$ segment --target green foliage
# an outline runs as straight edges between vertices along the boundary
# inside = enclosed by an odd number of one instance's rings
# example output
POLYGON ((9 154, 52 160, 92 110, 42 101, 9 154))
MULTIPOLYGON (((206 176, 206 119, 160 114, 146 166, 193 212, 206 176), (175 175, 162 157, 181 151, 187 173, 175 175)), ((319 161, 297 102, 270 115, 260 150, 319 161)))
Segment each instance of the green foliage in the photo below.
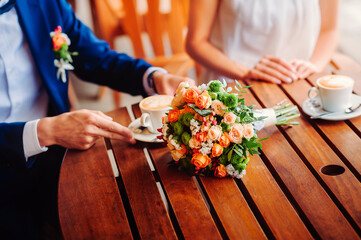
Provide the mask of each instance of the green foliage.
POLYGON ((236 107, 238 104, 238 99, 236 95, 232 93, 231 94, 227 94, 229 95, 224 99, 223 103, 229 108, 231 108, 231 109, 236 107))
POLYGON ((191 139, 191 135, 187 132, 183 132, 183 134, 181 136, 182 141, 187 147, 189 144, 189 140, 191 139))
POLYGON ((222 132, 229 132, 231 129, 230 125, 227 124, 223 122, 219 125, 222 127, 222 132))
POLYGON ((183 116, 182 121, 185 126, 190 127, 190 122, 194 117, 192 113, 188 112, 184 114, 182 114, 183 116))
POLYGON ((202 109, 204 110, 199 109, 195 104, 191 104, 187 106, 191 107, 191 108, 197 113, 202 116, 207 116, 211 114, 212 110, 206 109, 202 109))
POLYGON ((182 133, 184 132, 183 124, 181 122, 177 121, 174 126, 174 133, 179 136, 183 134, 182 133))
POLYGON ((212 92, 220 92, 221 86, 222 88, 222 84, 221 82, 217 80, 214 80, 210 82, 208 86, 209 86, 209 90, 212 92))

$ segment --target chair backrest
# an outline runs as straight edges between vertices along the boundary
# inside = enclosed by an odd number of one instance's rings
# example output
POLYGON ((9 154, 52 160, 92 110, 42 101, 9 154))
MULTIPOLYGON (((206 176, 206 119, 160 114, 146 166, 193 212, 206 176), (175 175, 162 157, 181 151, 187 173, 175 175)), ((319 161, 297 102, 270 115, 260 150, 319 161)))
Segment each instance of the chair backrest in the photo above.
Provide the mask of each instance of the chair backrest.
POLYGON ((187 17, 189 5, 189 0, 90 0, 92 8, 95 33, 109 42, 113 46, 114 36, 121 34, 127 34, 131 40, 135 57, 140 58, 149 58, 146 54, 142 39, 142 35, 147 34, 150 40, 155 57, 165 55, 167 46, 166 42, 169 43, 172 54, 175 54, 184 52, 184 35, 187 24, 187 17))

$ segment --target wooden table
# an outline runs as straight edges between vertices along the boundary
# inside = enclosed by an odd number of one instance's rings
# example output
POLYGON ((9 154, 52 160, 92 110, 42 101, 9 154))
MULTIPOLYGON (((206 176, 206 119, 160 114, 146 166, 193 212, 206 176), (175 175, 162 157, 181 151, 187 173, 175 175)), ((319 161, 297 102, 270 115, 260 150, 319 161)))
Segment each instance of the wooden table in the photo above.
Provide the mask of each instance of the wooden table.
MULTIPOLYGON (((361 117, 345 121, 331 122, 320 120, 311 120, 303 113, 298 127, 270 127, 259 132, 260 139, 269 135, 270 139, 263 142, 263 150, 261 156, 253 156, 247 168, 247 173, 241 180, 192 177, 169 166, 170 154, 162 144, 151 144, 138 142, 134 146, 117 141, 100 139, 92 148, 86 151, 68 151, 63 163, 60 176, 58 205, 61 227, 65 239, 236 239, 361 239, 361 117), (109 157, 115 157, 116 165, 113 172, 109 157), (119 176, 114 176, 118 170, 119 176)), ((315 75, 306 80, 299 81, 293 84, 277 86, 260 82, 252 82, 251 92, 244 95, 247 105, 255 104, 260 107, 270 107, 286 98, 301 107, 308 90, 319 75, 315 75)), ((361 95, 361 69, 342 67, 345 61, 334 61, 330 71, 346 73, 356 79, 355 92, 361 95)), ((117 109, 109 113, 116 121, 126 126, 131 122, 131 116, 140 117, 139 106, 134 105, 130 114, 125 108, 117 109)))

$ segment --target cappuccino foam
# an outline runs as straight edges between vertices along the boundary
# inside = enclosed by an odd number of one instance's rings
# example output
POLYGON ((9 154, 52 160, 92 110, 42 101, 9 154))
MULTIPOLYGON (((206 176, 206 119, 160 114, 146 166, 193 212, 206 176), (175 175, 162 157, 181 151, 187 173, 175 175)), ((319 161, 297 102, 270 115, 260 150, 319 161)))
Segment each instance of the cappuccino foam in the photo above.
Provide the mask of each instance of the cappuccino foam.
POLYGON ((173 98, 172 96, 164 95, 157 95, 155 96, 151 96, 144 99, 140 102, 140 107, 144 109, 151 110, 157 110, 164 109, 170 106, 173 98))
POLYGON ((353 84, 353 80, 350 78, 346 76, 336 75, 328 75, 330 76, 325 76, 321 78, 320 78, 318 82, 320 86, 327 88, 339 89, 348 87, 353 84))

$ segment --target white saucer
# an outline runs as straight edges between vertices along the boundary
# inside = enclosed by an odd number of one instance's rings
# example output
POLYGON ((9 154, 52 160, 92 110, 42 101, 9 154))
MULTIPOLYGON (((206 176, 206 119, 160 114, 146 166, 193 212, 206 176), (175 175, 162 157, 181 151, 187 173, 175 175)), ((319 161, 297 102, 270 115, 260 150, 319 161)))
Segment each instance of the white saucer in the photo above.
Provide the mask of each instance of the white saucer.
POLYGON ((135 139, 144 142, 155 142, 155 143, 159 142, 163 142, 162 138, 161 140, 156 137, 161 135, 161 133, 153 133, 149 132, 147 128, 145 128, 141 127, 140 120, 140 118, 137 118, 137 119, 130 123, 128 127, 130 129, 133 131, 135 139))
MULTIPOLYGON (((318 115, 324 113, 328 113, 320 106, 315 106, 314 102, 315 103, 319 103, 321 102, 319 98, 320 97, 317 97, 313 99, 312 100, 308 98, 303 102, 302 107, 303 111, 308 115, 312 117, 316 117, 319 119, 321 119, 333 121, 337 121, 350 119, 361 115, 361 108, 357 109, 355 112, 346 114, 347 113, 341 112, 336 112, 317 117, 318 115)), ((361 96, 355 95, 357 94, 352 94, 351 97, 351 104, 352 106, 356 106, 360 104, 361 102, 361 96)))

